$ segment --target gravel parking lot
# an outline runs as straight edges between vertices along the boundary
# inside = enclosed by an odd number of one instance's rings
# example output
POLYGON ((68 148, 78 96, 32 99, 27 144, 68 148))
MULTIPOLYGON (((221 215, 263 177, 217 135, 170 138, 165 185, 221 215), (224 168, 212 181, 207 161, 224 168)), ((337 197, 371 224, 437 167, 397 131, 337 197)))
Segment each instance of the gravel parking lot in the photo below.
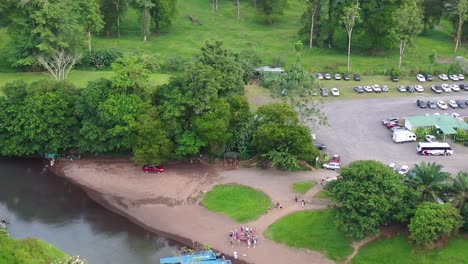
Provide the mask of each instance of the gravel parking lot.
POLYGON ((326 144, 328 153, 341 155, 343 164, 346 164, 355 160, 364 160, 371 159, 381 161, 386 164, 393 162, 397 164, 397 168, 407 164, 411 168, 422 161, 441 163, 446 171, 453 173, 463 170, 468 172, 468 147, 453 143, 450 139, 447 139, 454 151, 453 156, 419 156, 416 152, 417 142, 399 144, 392 141, 391 136, 391 131, 381 124, 381 120, 385 119, 391 116, 397 116, 403 121, 403 117, 437 113, 451 113, 456 112, 463 116, 468 116, 468 109, 450 109, 446 110, 436 109, 421 109, 416 106, 416 99, 429 100, 464 100, 468 100, 468 92, 457 92, 459 93, 443 94, 439 95, 431 94, 401 98, 358 99, 350 100, 339 100, 325 103, 322 110, 328 118, 330 126, 312 130, 316 135, 316 142, 326 144))

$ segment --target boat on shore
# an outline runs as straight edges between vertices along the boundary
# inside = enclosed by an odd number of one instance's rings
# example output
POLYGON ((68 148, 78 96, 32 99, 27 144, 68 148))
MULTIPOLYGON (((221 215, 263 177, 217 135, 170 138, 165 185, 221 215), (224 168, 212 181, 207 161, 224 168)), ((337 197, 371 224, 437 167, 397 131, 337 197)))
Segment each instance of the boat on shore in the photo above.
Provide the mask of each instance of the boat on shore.
POLYGON ((160 259, 160 264, 187 264, 191 263, 206 264, 232 264, 231 260, 227 260, 223 257, 216 255, 212 250, 203 251, 197 252, 190 254, 184 254, 179 256, 169 257, 165 257, 160 259))

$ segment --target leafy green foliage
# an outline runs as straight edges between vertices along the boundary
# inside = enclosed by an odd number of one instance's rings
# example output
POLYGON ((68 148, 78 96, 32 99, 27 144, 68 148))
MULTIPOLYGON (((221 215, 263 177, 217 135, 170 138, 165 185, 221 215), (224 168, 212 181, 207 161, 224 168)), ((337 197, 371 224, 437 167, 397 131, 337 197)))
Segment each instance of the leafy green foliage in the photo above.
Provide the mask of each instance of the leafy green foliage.
POLYGON ((128 9, 129 1, 127 0, 101 0, 101 14, 103 15, 104 25, 104 32, 106 36, 115 35, 120 37, 120 23, 121 19, 126 13, 128 9))
POLYGON ((0 150, 2 155, 23 156, 37 154, 47 152, 56 152, 70 148, 73 142, 73 134, 69 132, 77 130, 77 121, 74 114, 73 109, 76 97, 75 87, 69 84, 61 82, 42 81, 33 83, 28 86, 23 82, 19 81, 7 85, 3 87, 3 92, 6 96, 0 98, 0 103, 2 110, 0 114, 0 150))
POLYGON ((149 86, 149 74, 159 68, 159 66, 155 60, 151 55, 145 55, 141 56, 135 55, 130 55, 128 54, 118 59, 112 64, 112 68, 115 74, 113 80, 113 86, 125 92, 136 93, 144 96, 149 86))
POLYGON ((336 219, 340 228, 348 235, 358 239, 377 233, 381 225, 393 222, 406 222, 412 214, 417 202, 418 195, 409 187, 405 185, 399 175, 387 166, 377 161, 365 161, 356 161, 351 163, 340 171, 341 179, 329 183, 326 187, 332 198, 336 203, 336 219))
POLYGON ((448 74, 458 74, 463 72, 463 71, 461 67, 458 63, 453 63, 449 65, 447 70, 448 74))
POLYGON ((17 240, 4 236, 0 236, 0 242, 1 246, 0 255, 0 263, 11 264, 26 264, 45 263, 49 263, 56 259, 65 257, 64 253, 58 249, 47 243, 40 240, 29 238, 22 240, 17 240))
POLYGON ((166 27, 170 25, 175 18, 177 14, 177 1, 175 0, 152 0, 154 4, 153 8, 151 10, 151 16, 155 25, 156 29, 156 33, 160 32, 161 27, 166 27))
POLYGON ((461 214, 464 218, 464 222, 463 227, 468 230, 468 173, 466 172, 459 172, 454 180, 453 185, 451 189, 451 193, 453 194, 452 204, 457 208, 459 208, 461 214))
POLYGON ((301 160, 311 162, 319 155, 318 151, 313 144, 309 128, 305 126, 299 125, 298 115, 291 106, 287 104, 277 104, 264 105, 258 109, 256 117, 256 128, 253 136, 253 140, 256 152, 263 157, 272 161, 274 166, 288 170, 300 169, 299 162, 301 160))
POLYGON ((439 202, 441 195, 448 187, 446 181, 450 176, 450 174, 442 171, 442 165, 434 163, 421 162, 420 165, 416 164, 413 170, 409 173, 410 177, 406 179, 406 182, 421 194, 420 201, 428 201, 439 202))
POLYGON ((258 10, 264 21, 271 24, 275 21, 283 14, 285 9, 288 5, 287 0, 256 0, 255 5, 258 10))
POLYGON ((345 259, 353 250, 351 246, 351 240, 342 232, 337 227, 333 219, 333 212, 329 211, 307 211, 292 213, 280 219, 268 227, 264 234, 266 237, 278 242, 283 243, 289 246, 300 248, 305 248, 313 250, 317 250, 325 253, 331 259, 340 261, 345 259))
POLYGON ((410 237, 413 242, 417 245, 424 248, 431 248, 439 239, 456 234, 461 225, 461 217, 458 210, 449 204, 439 204, 428 202, 423 203, 417 208, 409 226, 409 229, 411 233, 410 237))
POLYGON ((272 203, 269 197, 262 192, 250 187, 239 185, 218 185, 208 192, 203 199, 202 204, 210 210, 222 213, 241 223, 248 222, 257 218, 267 212, 268 208, 270 208, 272 203))
POLYGON ((112 49, 96 49, 94 50, 88 54, 88 56, 87 60, 89 65, 96 68, 106 68, 111 66, 111 64, 115 62, 118 58, 122 57, 123 55, 122 53, 116 50, 112 49))
POLYGON ((454 136, 454 141, 457 142, 468 142, 468 132, 466 130, 462 129, 456 129, 457 133, 454 136))

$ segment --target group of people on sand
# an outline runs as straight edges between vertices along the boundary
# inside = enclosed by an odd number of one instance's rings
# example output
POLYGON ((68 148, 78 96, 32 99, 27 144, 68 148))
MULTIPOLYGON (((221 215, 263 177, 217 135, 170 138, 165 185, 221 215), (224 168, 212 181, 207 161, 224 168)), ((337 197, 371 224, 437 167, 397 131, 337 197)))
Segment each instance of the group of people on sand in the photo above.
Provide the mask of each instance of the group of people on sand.
POLYGON ((231 246, 233 247, 236 242, 240 245, 243 244, 247 245, 248 248, 252 247, 255 248, 257 244, 258 240, 258 237, 256 233, 256 230, 252 228, 241 226, 240 231, 236 229, 233 230, 229 232, 229 238, 231 246))

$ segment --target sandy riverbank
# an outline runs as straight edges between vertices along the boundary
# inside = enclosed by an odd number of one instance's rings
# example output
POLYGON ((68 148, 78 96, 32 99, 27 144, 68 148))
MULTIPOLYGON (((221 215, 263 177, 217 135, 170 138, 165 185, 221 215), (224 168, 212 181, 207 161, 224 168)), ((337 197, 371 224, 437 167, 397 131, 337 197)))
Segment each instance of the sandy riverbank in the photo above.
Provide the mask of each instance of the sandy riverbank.
MULTIPOLYGON (((168 164, 166 173, 160 174, 146 174, 137 166, 127 159, 84 159, 74 161, 62 161, 52 168, 56 173, 83 187, 90 197, 109 209, 128 218, 137 224, 147 229, 184 244, 191 246, 195 242, 210 246, 230 256, 236 250, 241 260, 251 263, 269 264, 278 263, 333 263, 318 252, 291 248, 263 238, 261 233, 272 223, 277 219, 293 211, 302 210, 300 206, 292 201, 293 194, 289 187, 296 181, 316 179, 325 175, 314 175, 309 172, 302 172, 289 175, 284 172, 249 169, 226 170, 220 167, 198 164, 168 164), (279 201, 286 207, 282 210, 274 210, 269 214, 245 225, 256 228, 260 234, 260 239, 258 247, 249 249, 244 246, 231 247, 228 240, 227 231, 235 228, 239 229, 240 225, 224 215, 214 213, 199 205, 199 201, 205 192, 211 189, 215 185, 224 183, 237 183, 251 186, 260 189, 269 195, 274 202, 279 201)), ((313 205, 309 204, 306 209, 323 209, 325 205, 313 205)))

